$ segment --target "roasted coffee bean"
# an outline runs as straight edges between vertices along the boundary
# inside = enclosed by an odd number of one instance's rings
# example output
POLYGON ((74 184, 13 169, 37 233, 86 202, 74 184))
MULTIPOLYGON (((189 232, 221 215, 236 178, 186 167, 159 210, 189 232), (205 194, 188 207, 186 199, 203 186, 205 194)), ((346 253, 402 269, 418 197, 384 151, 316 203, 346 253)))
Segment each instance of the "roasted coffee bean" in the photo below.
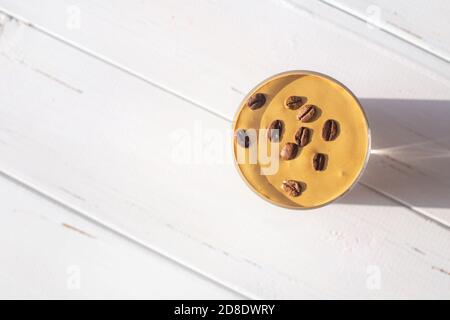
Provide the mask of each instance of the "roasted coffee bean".
POLYGON ((311 129, 310 129, 306 127, 301 127, 297 132, 295 135, 295 140, 299 147, 303 147, 307 145, 310 141, 311 135, 311 129))
POLYGON ((268 140, 274 142, 278 142, 281 140, 281 136, 283 132, 283 122, 280 120, 274 120, 270 125, 268 128, 267 135, 268 140))
POLYGON ((324 140, 326 141, 330 141, 335 140, 338 134, 338 124, 335 120, 331 120, 331 119, 326 121, 323 127, 322 134, 324 140))
POLYGON ((318 153, 314 156, 313 161, 313 165, 316 171, 321 171, 325 170, 326 162, 326 155, 321 153, 318 153))
POLYGON ((266 101, 266 98, 264 94, 260 93, 256 93, 249 98, 247 104, 250 109, 254 110, 258 109, 264 105, 266 101))
POLYGON ((301 195, 302 191, 302 187, 300 183, 298 181, 292 180, 286 180, 288 181, 283 181, 282 186, 281 186, 283 190, 291 196, 293 197, 297 197, 301 195))
POLYGON ((280 155, 281 159, 286 160, 290 160, 295 158, 298 152, 298 145, 294 143, 286 143, 286 144, 282 149, 280 153, 280 155))
POLYGON ((292 110, 296 110, 306 102, 306 98, 298 96, 291 96, 287 98, 285 103, 285 107, 292 110))
POLYGON ((301 107, 297 116, 297 119, 303 122, 308 122, 313 120, 316 114, 316 107, 313 105, 306 105, 301 107))
POLYGON ((238 129, 235 134, 236 139, 238 143, 241 147, 248 148, 250 145, 250 138, 244 129, 238 129))

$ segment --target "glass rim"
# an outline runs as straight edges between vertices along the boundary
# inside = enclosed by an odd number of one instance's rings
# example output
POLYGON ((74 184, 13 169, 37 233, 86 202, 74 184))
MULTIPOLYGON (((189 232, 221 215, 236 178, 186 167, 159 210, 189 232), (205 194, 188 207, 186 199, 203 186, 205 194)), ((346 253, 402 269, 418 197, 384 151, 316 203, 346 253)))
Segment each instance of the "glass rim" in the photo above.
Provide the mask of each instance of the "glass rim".
POLYGON ((342 193, 338 196, 326 202, 316 206, 307 207, 297 206, 291 206, 279 203, 266 197, 257 191, 242 172, 236 159, 235 144, 235 139, 232 139, 233 159, 234 164, 240 176, 250 189, 261 198, 275 206, 297 211, 300 210, 308 210, 321 208, 334 202, 340 199, 349 193, 359 181, 367 167, 371 152, 371 130, 367 115, 361 103, 354 93, 346 86, 341 82, 330 76, 319 72, 308 70, 289 70, 274 75, 267 78, 260 82, 249 91, 241 101, 233 118, 231 123, 233 135, 236 129, 236 124, 243 106, 250 97, 259 88, 265 84, 278 78, 289 75, 312 75, 324 78, 333 82, 334 82, 344 88, 353 98, 356 102, 363 115, 364 120, 366 124, 368 137, 367 140, 368 144, 363 165, 360 171, 350 186, 342 193))

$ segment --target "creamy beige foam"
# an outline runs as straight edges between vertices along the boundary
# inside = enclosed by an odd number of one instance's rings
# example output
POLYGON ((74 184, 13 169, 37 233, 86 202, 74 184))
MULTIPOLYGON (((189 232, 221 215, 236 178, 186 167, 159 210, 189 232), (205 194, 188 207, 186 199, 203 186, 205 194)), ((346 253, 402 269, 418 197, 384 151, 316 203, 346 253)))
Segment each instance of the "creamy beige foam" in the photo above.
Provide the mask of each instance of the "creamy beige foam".
MULTIPOLYGON (((238 163, 237 166, 241 174, 255 192, 271 202, 285 207, 296 208, 311 208, 323 205, 337 198, 348 190, 358 178, 365 165, 369 147, 369 132, 366 118, 356 98, 344 87, 328 77, 314 73, 300 72, 289 72, 270 78, 253 91, 248 96, 258 92, 266 94, 267 101, 264 106, 256 110, 252 110, 246 105, 247 99, 242 103, 234 122, 234 130, 243 129, 266 129, 272 121, 278 119, 284 121, 284 131, 279 146, 280 150, 288 142, 295 142, 294 135, 301 126, 313 129, 310 143, 301 149, 295 159, 287 161, 279 160, 279 169, 275 175, 260 175, 261 163, 252 164, 248 163, 238 163), (290 96, 302 96, 307 98, 306 104, 312 104, 317 106, 319 112, 314 121, 305 124, 295 118, 299 110, 291 110, 284 107, 285 99, 290 96), (322 137, 322 127, 327 119, 335 119, 339 124, 339 134, 335 141, 325 141, 322 137), (291 197, 285 193, 281 187, 283 181, 289 179, 298 180, 304 184, 305 188, 302 194, 298 197, 291 197), (328 158, 326 170, 322 171, 316 171, 313 166, 313 158, 316 153, 326 154, 328 158)), ((234 146, 235 159, 240 147, 235 141, 234 146)), ((244 151, 249 153, 248 149, 244 151)))

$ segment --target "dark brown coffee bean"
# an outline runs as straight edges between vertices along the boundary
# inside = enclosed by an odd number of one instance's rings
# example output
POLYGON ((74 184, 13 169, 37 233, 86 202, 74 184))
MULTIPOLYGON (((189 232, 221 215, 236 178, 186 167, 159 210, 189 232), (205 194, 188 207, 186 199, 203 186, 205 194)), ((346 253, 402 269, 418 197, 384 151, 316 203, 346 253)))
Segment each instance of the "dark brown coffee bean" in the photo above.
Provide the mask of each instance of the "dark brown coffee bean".
POLYGON ((249 98, 247 104, 250 109, 254 110, 258 109, 264 105, 266 101, 266 98, 264 94, 260 93, 256 93, 249 98))
POLYGON ((301 107, 297 116, 297 119, 303 122, 308 122, 313 120, 316 114, 316 107, 313 105, 306 105, 301 107))
POLYGON ((274 120, 270 125, 267 132, 267 137, 269 140, 270 141, 274 142, 278 142, 281 140, 281 136, 283 132, 283 122, 280 120, 274 120))
POLYGON ((307 145, 310 141, 311 135, 311 131, 309 128, 305 127, 301 127, 297 132, 295 135, 295 140, 299 147, 303 147, 307 145))
POLYGON ((236 139, 238 144, 242 147, 247 148, 250 146, 250 138, 249 136, 244 129, 238 129, 235 134, 236 139))
POLYGON ((302 191, 302 187, 300 183, 298 181, 292 180, 285 180, 287 181, 283 181, 281 188, 289 195, 293 197, 297 197, 301 195, 302 191))
POLYGON ((321 171, 325 170, 326 162, 326 155, 321 153, 318 153, 314 156, 313 161, 313 165, 316 171, 321 171))
POLYGON ((338 124, 335 120, 331 120, 331 119, 326 121, 323 127, 322 134, 324 140, 327 141, 331 141, 335 140, 338 134, 338 124))
POLYGON ((295 158, 298 152, 298 145, 294 143, 286 143, 286 144, 282 149, 280 153, 280 155, 281 159, 286 160, 290 160, 295 158))
POLYGON ((291 96, 287 98, 285 103, 285 107, 292 110, 296 110, 306 102, 306 98, 298 96, 291 96))

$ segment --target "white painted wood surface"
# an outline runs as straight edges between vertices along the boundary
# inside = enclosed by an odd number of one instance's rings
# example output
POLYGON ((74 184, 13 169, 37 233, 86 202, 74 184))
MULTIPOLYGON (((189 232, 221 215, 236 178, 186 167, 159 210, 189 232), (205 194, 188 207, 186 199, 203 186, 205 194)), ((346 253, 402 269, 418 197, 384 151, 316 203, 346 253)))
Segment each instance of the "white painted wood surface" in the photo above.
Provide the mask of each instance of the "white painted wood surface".
POLYGON ((419 0, 397 0, 393 1, 385 0, 321 0, 321 1, 361 19, 366 21, 375 27, 381 29, 415 45, 432 54, 450 63, 450 22, 448 18, 450 11, 450 5, 448 1, 444 0, 433 0, 429 1, 419 0))
POLYGON ((372 129, 374 149, 389 148, 389 154, 377 154, 362 181, 367 185, 446 225, 450 225, 449 176, 442 178, 440 168, 447 168, 447 159, 441 157, 450 147, 446 120, 449 116, 450 86, 450 64, 429 55, 422 57, 423 51, 398 39, 368 28, 367 24, 318 1, 258 1, 257 7, 253 2, 225 1, 211 2, 203 0, 193 2, 165 1, 134 1, 120 2, 79 0, 75 1, 43 0, 38 7, 23 1, 2 0, 7 9, 53 35, 78 47, 139 78, 188 101, 192 105, 205 109, 230 120, 244 93, 268 75, 290 69, 310 69, 330 74, 345 83, 361 98, 368 111, 372 129), (392 121, 379 120, 386 112, 391 113, 392 121), (79 28, 74 26, 74 10, 78 12, 79 28), (411 188, 419 180, 423 181, 424 188, 411 188), (407 144, 411 158, 400 151, 407 144), (350 19, 346 29, 338 28, 336 23, 342 24, 350 19), (414 104, 405 117, 402 108, 414 104), (247 12, 252 12, 256 19, 247 19, 247 12), (432 119, 427 117, 430 108, 434 110, 432 119), (399 183, 392 183, 391 176, 399 183), (214 32, 210 32, 210 26, 214 26, 214 32), (200 84, 208 84, 207 90, 200 84), (394 52, 386 48, 396 48, 394 52))
POLYGON ((162 257, 78 216, 63 206, 53 203, 26 188, 0 176, 0 185, 2 222, 0 226, 0 284, 0 299, 141 299, 145 298, 158 299, 234 299, 242 297, 169 261, 162 257))
MULTIPOLYGON (((326 5, 306 1, 307 9, 287 1, 259 1, 255 11, 252 2, 141 2, 75 1, 70 3, 81 9, 81 29, 67 28, 67 1, 40 1, 38 6, 22 1, 1 0, 0 6, 30 24, 4 18, 0 41, 0 61, 4 86, 0 88, 0 170, 81 213, 250 297, 274 298, 349 297, 385 298, 402 297, 449 298, 450 292, 448 170, 448 155, 449 81, 448 64, 396 38, 385 37, 386 46, 380 46, 380 34, 364 39, 359 32, 347 31, 365 24, 326 5), (300 68, 313 69, 331 74, 353 88, 367 108, 378 153, 372 159, 363 180, 349 195, 337 203, 308 214, 297 214, 267 205, 249 191, 239 179, 231 164, 229 155, 216 155, 219 163, 175 163, 172 155, 177 139, 161 140, 155 133, 165 132, 163 122, 169 119, 174 130, 185 129, 194 136, 200 131, 211 130, 219 135, 213 142, 227 150, 229 121, 243 93, 264 77, 279 71, 300 68), (345 29, 333 22, 336 16, 350 19, 345 29), (379 270, 380 276, 379 288, 370 284, 379 270), (256 42, 262 51, 245 47, 256 42), (251 11, 257 19, 245 19, 251 11), (288 34, 284 30, 302 30, 288 34)), ((216 152, 206 140, 202 149, 207 155, 216 152)))

